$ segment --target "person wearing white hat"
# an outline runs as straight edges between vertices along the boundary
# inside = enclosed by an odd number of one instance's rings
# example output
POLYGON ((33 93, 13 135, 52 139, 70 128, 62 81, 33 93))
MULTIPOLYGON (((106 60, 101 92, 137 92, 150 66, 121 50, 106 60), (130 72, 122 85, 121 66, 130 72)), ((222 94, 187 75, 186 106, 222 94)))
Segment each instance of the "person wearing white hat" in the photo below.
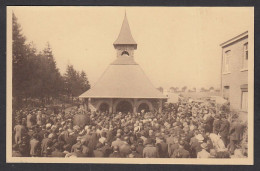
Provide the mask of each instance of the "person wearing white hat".
POLYGON ((53 126, 49 123, 46 124, 46 129, 52 128, 50 127, 53 126))

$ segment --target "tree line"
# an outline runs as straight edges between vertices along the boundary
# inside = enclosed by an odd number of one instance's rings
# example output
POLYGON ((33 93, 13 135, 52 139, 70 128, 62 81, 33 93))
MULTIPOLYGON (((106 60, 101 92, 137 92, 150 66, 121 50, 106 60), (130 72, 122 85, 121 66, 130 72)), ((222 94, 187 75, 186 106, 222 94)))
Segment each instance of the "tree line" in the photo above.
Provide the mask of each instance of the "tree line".
POLYGON ((86 73, 83 71, 79 72, 74 69, 73 65, 68 65, 66 71, 65 75, 62 75, 57 67, 56 62, 50 45, 48 42, 46 47, 41 51, 37 53, 37 49, 33 45, 33 43, 26 43, 26 37, 22 33, 22 29, 15 14, 13 12, 12 17, 12 83, 12 93, 15 104, 21 104, 28 99, 36 99, 40 100, 45 103, 50 101, 50 99, 61 99, 65 97, 71 99, 78 96, 82 93, 90 88, 90 85, 86 73))
MULTIPOLYGON (((180 88, 178 87, 170 87, 169 90, 171 93, 187 92, 207 92, 214 91, 218 91, 220 90, 213 88, 215 87, 209 87, 208 89, 203 87, 202 87, 199 89, 198 89, 195 87, 188 89, 188 87, 186 86, 184 86, 180 88)), ((165 91, 164 90, 163 87, 158 87, 157 89, 161 92, 165 91)))

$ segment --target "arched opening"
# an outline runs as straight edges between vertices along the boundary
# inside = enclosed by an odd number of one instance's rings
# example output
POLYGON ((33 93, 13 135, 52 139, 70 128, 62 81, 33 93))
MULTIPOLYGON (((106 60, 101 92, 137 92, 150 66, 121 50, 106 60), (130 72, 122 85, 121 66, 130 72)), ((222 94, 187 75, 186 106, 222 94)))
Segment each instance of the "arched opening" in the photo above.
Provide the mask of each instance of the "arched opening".
POLYGON ((129 53, 127 51, 123 51, 121 54, 122 57, 124 54, 125 54, 129 56, 129 53))
POLYGON ((126 101, 122 101, 118 103, 116 107, 116 112, 120 112, 125 113, 131 112, 132 113, 133 112, 133 108, 130 102, 126 101))
POLYGON ((102 112, 108 112, 109 110, 109 105, 106 103, 102 103, 99 107, 99 111, 102 112))
POLYGON ((148 104, 144 103, 141 103, 138 108, 138 111, 140 114, 141 110, 145 110, 143 111, 148 112, 150 111, 148 104))

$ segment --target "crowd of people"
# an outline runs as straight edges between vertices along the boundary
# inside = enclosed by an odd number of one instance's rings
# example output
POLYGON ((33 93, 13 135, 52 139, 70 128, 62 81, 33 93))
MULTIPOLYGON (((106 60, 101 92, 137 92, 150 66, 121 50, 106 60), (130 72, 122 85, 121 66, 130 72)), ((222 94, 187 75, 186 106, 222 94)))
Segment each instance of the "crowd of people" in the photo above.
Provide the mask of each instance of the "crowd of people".
POLYGON ((247 144, 243 143, 246 124, 237 119, 231 120, 227 120, 227 114, 220 111, 216 111, 214 106, 204 103, 181 101, 179 103, 165 107, 162 113, 142 111, 136 114, 119 112, 111 114, 104 112, 86 112, 81 107, 72 108, 67 111, 63 109, 58 112, 54 112, 46 108, 24 108, 13 112, 13 153, 13 157, 100 157, 123 158, 243 158, 247 157, 247 144))

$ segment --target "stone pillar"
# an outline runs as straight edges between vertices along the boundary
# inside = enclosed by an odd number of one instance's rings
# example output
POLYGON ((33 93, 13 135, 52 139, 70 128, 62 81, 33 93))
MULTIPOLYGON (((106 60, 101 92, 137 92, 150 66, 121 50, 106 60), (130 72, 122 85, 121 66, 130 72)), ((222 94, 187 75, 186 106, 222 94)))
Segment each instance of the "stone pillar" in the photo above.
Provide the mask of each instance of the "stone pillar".
POLYGON ((134 99, 133 103, 134 101, 133 106, 133 113, 136 114, 137 112, 137 99, 134 99))
POLYGON ((87 105, 87 99, 85 98, 84 97, 83 102, 84 112, 86 113, 88 109, 88 105, 87 107, 88 103, 87 105))
POLYGON ((159 99, 159 113, 162 113, 162 99, 159 99))
POLYGON ((113 112, 113 99, 109 99, 109 113, 112 114, 113 112))

